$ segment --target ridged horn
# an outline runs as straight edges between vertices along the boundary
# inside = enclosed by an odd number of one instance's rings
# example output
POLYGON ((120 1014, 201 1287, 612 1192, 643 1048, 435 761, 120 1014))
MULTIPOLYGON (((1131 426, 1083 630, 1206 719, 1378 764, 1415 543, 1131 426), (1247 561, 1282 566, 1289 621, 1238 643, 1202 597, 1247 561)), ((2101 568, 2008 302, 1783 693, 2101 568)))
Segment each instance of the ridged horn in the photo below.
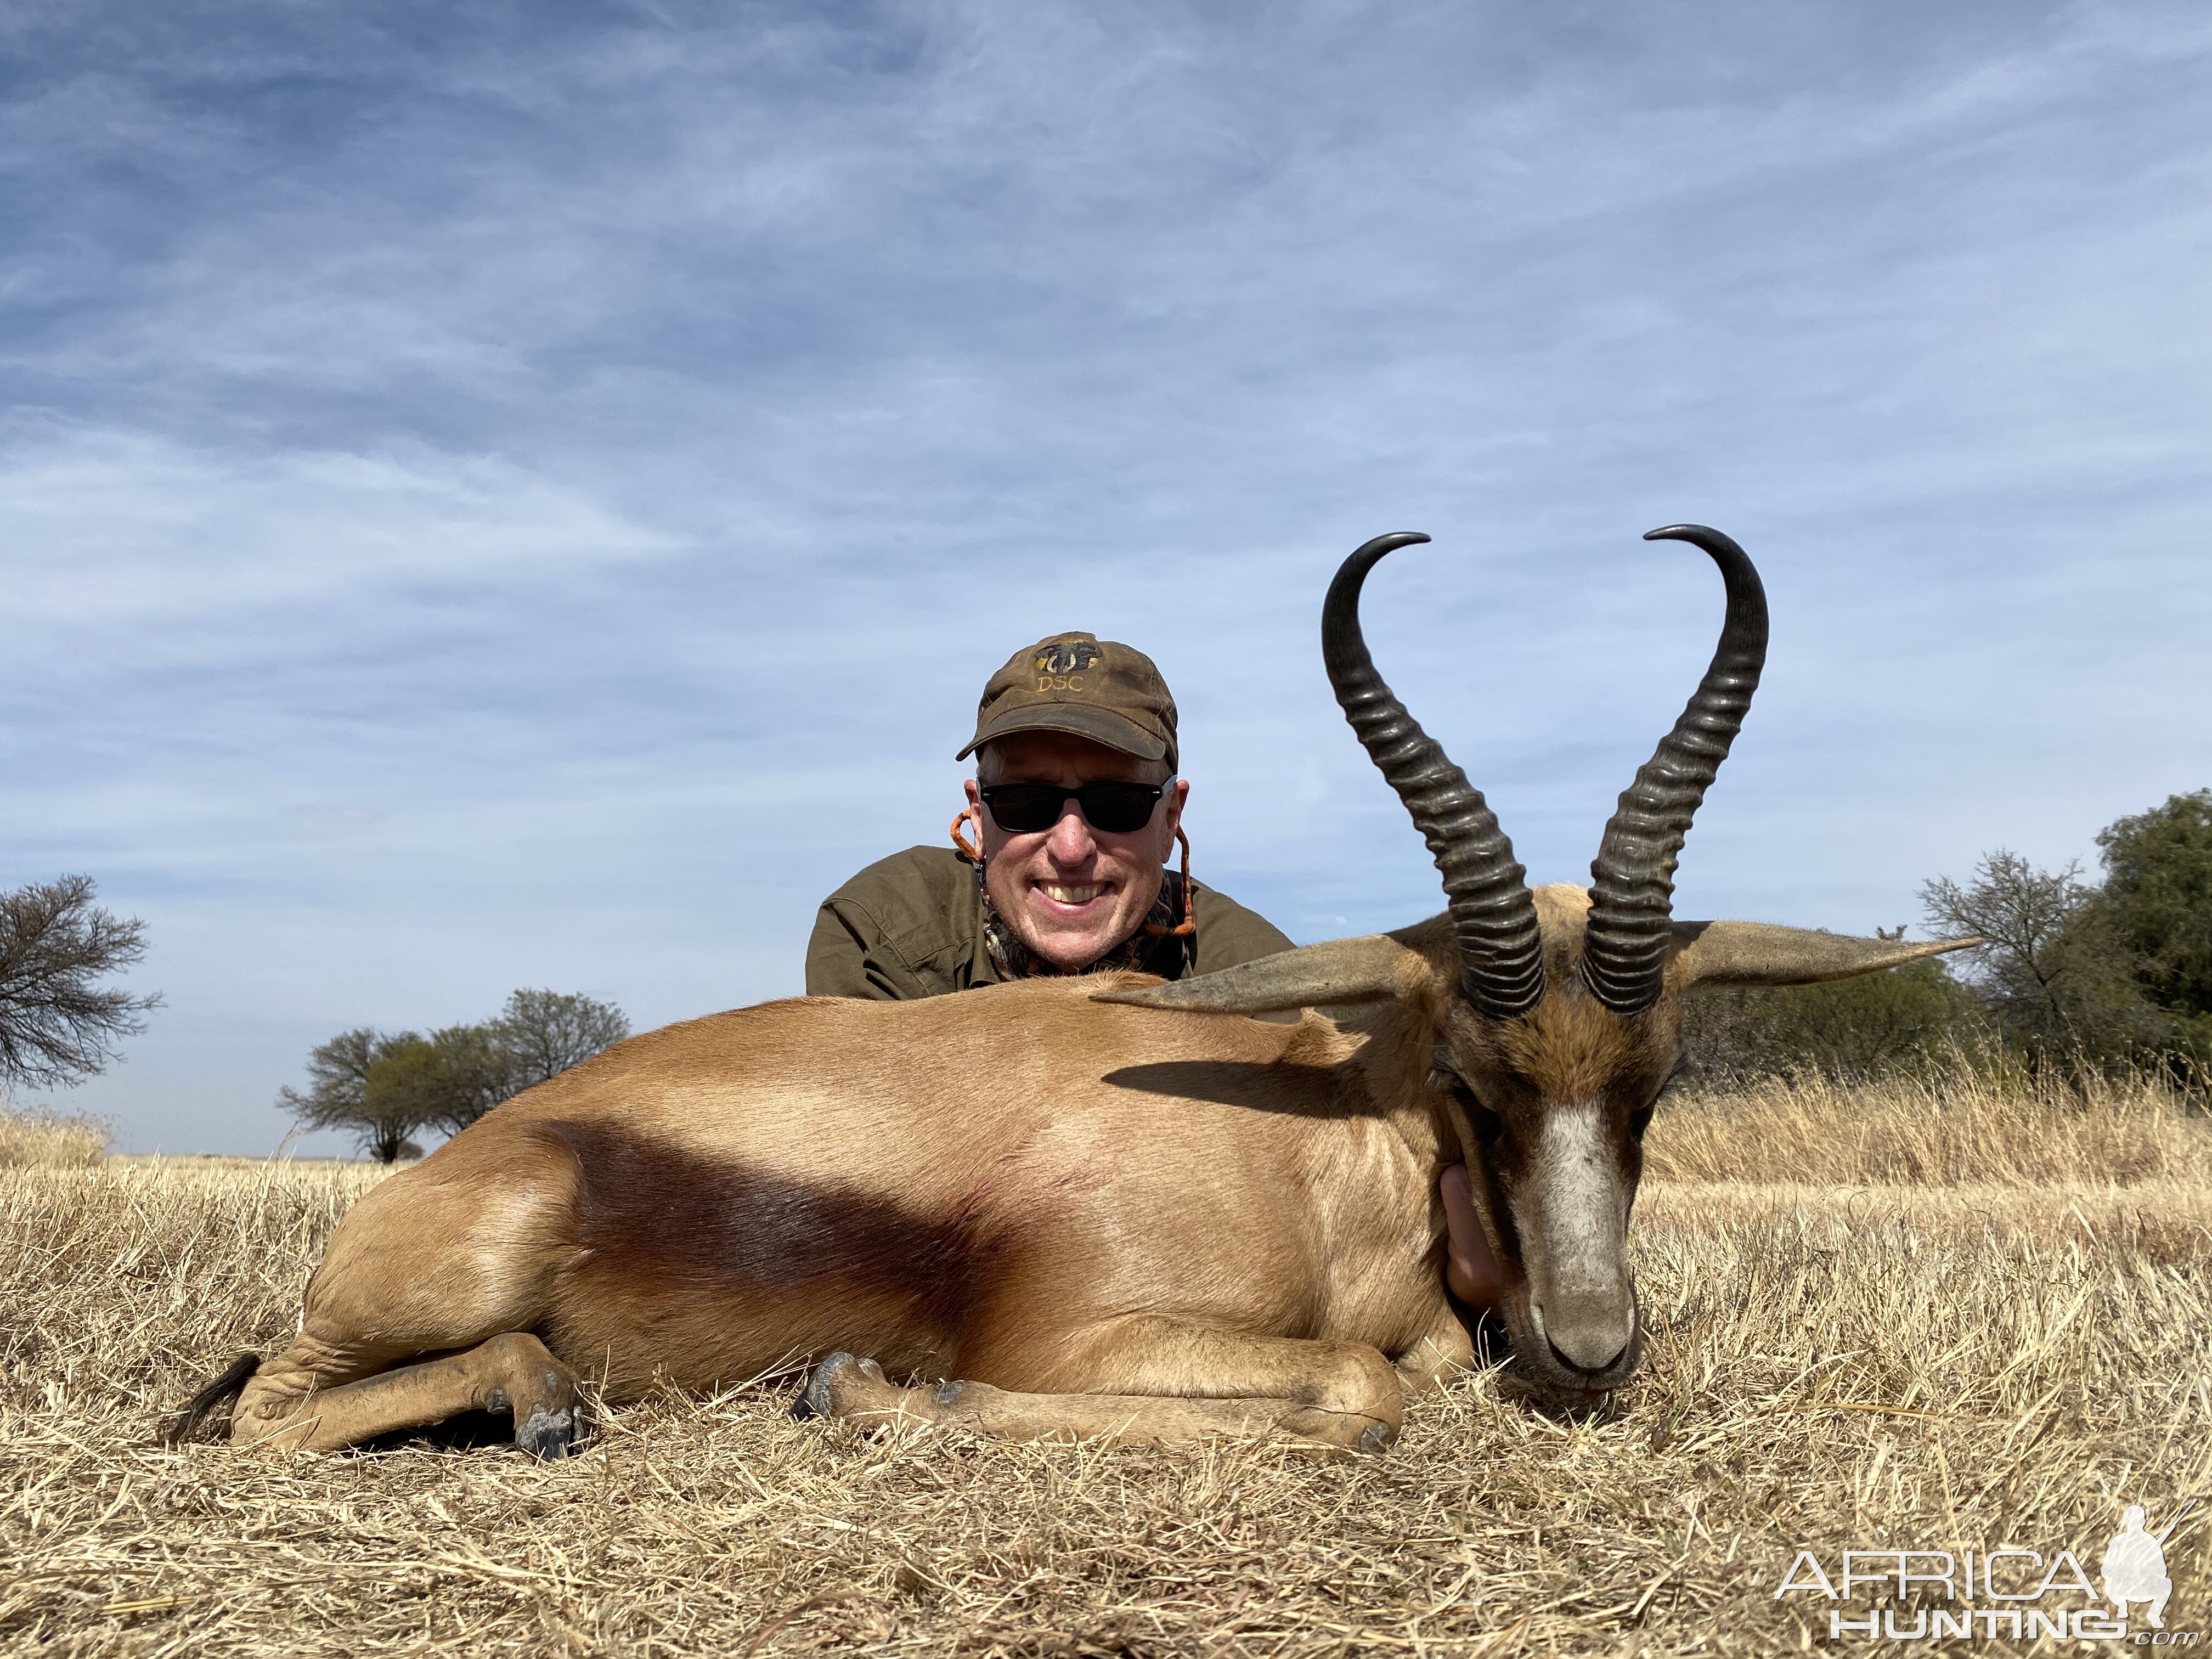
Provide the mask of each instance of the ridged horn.
POLYGON ((1653 1006, 1660 994, 1668 951, 1673 877, 1692 820, 1739 730, 1758 684, 1768 641, 1768 615, 1761 581, 1751 561, 1733 538, 1708 527, 1684 523, 1654 530, 1644 538, 1687 541, 1711 556, 1725 582, 1726 611, 1717 650, 1698 687, 1672 729, 1620 799, 1595 859, 1582 970, 1584 981, 1600 1002, 1619 1014, 1632 1015, 1653 1006))
POLYGON ((1399 702, 1375 668, 1359 623, 1358 601, 1364 578, 1376 563, 1395 548, 1429 541, 1425 533, 1401 532, 1374 538, 1355 550, 1339 568, 1324 600, 1322 632, 1324 663, 1335 695, 1360 742, 1407 807, 1440 871, 1455 931, 1462 991, 1481 1013, 1504 1019, 1527 1012, 1542 997, 1544 981, 1539 922, 1523 869, 1482 795, 1399 702))

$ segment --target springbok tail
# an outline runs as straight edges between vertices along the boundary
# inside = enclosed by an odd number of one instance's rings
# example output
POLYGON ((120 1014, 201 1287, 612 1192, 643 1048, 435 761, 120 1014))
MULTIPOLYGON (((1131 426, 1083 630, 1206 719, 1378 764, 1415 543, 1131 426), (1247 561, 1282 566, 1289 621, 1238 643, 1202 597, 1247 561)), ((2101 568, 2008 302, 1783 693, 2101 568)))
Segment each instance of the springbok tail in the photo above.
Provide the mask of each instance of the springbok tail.
POLYGON ((218 1376, 185 1403, 177 1420, 163 1436, 164 1443, 173 1449, 184 1443, 192 1437, 206 1419, 219 1407, 235 1402, 261 1364, 260 1356, 251 1352, 241 1354, 218 1376))

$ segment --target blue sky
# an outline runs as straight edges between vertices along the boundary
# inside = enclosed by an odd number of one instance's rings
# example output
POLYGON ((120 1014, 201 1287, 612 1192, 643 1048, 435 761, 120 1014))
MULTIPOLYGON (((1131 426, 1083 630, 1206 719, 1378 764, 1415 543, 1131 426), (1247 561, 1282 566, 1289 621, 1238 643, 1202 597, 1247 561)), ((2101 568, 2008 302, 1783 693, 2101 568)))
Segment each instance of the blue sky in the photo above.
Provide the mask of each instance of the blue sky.
POLYGON ((1341 724, 1317 665, 1318 598, 1345 551, 1384 529, 1430 532, 1370 582, 1370 635, 1385 672, 1488 793, 1537 878, 1582 877, 1606 812, 1692 686, 1718 623, 1719 582, 1699 554, 1639 532, 1686 518, 1729 530, 1762 564, 1776 618, 1768 682, 1687 848, 1678 908, 1854 929, 1917 920, 1917 886, 1999 844, 2063 863, 2111 818, 2212 781, 2212 523, 2211 14, 2185 3, 1079 6, 82 5, 2 22, 0 314, 0 886, 82 870, 149 932, 139 984, 168 999, 120 1066, 55 1103, 112 1115, 125 1148, 266 1152, 286 1127, 270 1100, 331 1032, 480 1018, 523 984, 612 997, 643 1027, 796 990, 813 906, 860 864, 944 832, 980 683, 1017 646, 1071 626, 1143 646, 1182 702, 1196 870, 1305 940, 1406 923, 1441 902, 1419 841, 1341 724))

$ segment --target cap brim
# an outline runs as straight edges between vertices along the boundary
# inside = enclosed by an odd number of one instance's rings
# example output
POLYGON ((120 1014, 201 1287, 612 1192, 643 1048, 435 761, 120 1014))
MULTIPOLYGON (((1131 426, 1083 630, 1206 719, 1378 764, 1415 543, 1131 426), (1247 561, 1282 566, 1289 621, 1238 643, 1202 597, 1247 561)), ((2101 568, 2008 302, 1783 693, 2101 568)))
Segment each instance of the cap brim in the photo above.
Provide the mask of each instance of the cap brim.
POLYGON ((1054 702, 1012 710, 994 720, 954 757, 962 761, 987 743, 1023 731, 1053 731, 1081 737, 1143 760, 1163 760, 1169 753, 1166 743, 1121 714, 1107 709, 1054 702))

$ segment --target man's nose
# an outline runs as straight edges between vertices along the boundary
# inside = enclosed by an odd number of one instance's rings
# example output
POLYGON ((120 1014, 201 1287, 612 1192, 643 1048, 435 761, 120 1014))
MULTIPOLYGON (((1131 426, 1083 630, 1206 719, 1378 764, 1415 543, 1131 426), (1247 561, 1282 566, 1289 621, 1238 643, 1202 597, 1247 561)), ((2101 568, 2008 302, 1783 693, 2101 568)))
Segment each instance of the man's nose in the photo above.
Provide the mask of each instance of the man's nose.
POLYGON ((1072 797, 1063 801, 1061 812, 1048 836, 1048 852, 1057 862, 1070 865, 1084 862, 1095 853, 1095 842, 1079 801, 1072 797))

